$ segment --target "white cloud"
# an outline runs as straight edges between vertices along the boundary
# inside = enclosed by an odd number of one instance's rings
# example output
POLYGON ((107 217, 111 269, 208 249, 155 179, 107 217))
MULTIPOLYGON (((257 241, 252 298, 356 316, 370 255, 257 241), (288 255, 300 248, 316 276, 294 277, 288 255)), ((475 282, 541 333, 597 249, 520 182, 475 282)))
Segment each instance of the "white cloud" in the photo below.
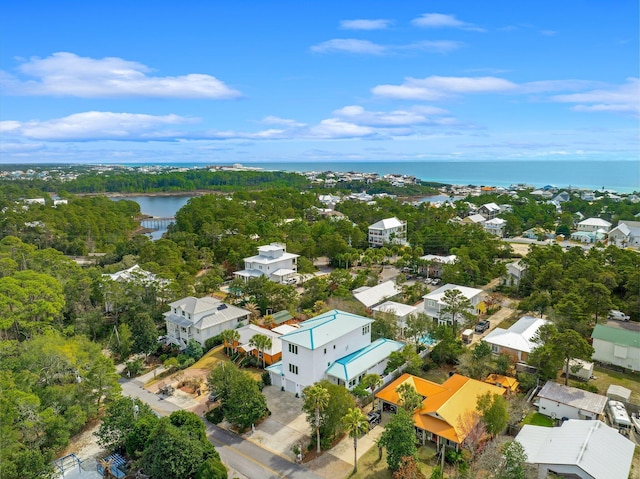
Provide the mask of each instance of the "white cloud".
POLYGON ((204 74, 191 74, 180 76, 149 76, 150 69, 145 65, 115 57, 109 57, 98 59, 83 57, 67 52, 58 52, 46 58, 33 57, 16 68, 24 76, 34 78, 26 80, 4 73, 5 90, 9 93, 21 95, 47 95, 92 98, 134 97, 167 98, 233 99, 242 96, 240 92, 229 87, 213 76, 204 74))
POLYGON ((6 123, 10 123, 10 132, 31 139, 54 141, 122 140, 132 140, 173 139, 177 132, 165 129, 169 126, 191 123, 195 120, 175 115, 156 116, 143 114, 120 113, 92 111, 70 115, 66 117, 44 121, 14 122, 2 122, 4 127, 6 123))
POLYGON ((440 115, 447 114, 446 110, 426 107, 409 110, 395 110, 390 112, 368 111, 361 106, 351 105, 342 108, 333 112, 334 115, 353 123, 360 125, 383 127, 393 127, 406 126, 435 123, 434 119, 426 115, 440 115))
POLYGON ((371 89, 374 95, 400 99, 433 100, 440 100, 452 95, 466 93, 484 93, 505 92, 515 90, 517 85, 507 80, 496 77, 448 77, 433 76, 422 79, 406 78, 402 85, 379 85, 371 89))
POLYGON ((353 39, 332 39, 310 47, 313 52, 321 53, 336 52, 343 52, 374 55, 381 55, 387 52, 387 47, 365 40, 353 39))
POLYGON ((313 46, 311 47, 311 51, 318 53, 343 52, 358 54, 375 55, 384 55, 404 51, 412 50, 425 51, 439 53, 448 53, 459 48, 463 45, 461 42, 444 40, 436 41, 423 41, 400 45, 383 45, 374 43, 367 40, 351 39, 332 39, 313 46))
POLYGON ((586 92, 552 96, 551 101, 578 104, 573 107, 574 111, 609 112, 629 112, 640 113, 640 82, 638 78, 629 78, 625 84, 592 90, 586 92))
POLYGON ((328 139, 350 138, 371 136, 375 134, 375 130, 369 127, 357 125, 349 122, 332 118, 323 120, 317 125, 314 126, 309 129, 309 134, 311 138, 328 139))
POLYGON ((286 119, 274 116, 268 116, 263 118, 261 122, 265 124, 276 125, 283 125, 291 127, 302 127, 306 125, 295 120, 291 119, 286 119))
POLYGON ((455 28, 473 31, 484 32, 485 30, 472 24, 457 19, 454 15, 435 13, 426 13, 412 20, 411 23, 415 26, 427 28, 455 28))
POLYGON ((385 19, 377 19, 373 20, 369 19, 357 19, 353 20, 342 20, 340 23, 340 29, 361 30, 375 30, 386 29, 389 25, 393 23, 391 20, 385 19))

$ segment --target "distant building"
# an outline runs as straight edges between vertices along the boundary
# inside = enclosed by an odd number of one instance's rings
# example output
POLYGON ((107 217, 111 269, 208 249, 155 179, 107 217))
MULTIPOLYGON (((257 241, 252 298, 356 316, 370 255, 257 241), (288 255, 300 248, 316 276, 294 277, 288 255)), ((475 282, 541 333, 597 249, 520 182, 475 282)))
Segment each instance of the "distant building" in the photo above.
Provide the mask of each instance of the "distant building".
POLYGON ((396 319, 400 332, 404 337, 404 333, 408 317, 419 311, 417 307, 392 301, 387 301, 372 308, 374 316, 378 313, 385 313, 393 315, 396 319))
POLYGON ((296 280, 297 270, 297 259, 299 255, 286 252, 286 245, 278 243, 272 243, 269 245, 258 247, 258 255, 250 257, 244 259, 245 269, 233 273, 236 277, 241 278, 246 281, 251 278, 265 276, 272 281, 285 284, 296 280))
POLYGON ((607 221, 600 218, 588 218, 577 223, 577 232, 593 232, 602 231, 605 233, 609 232, 611 227, 611 223, 607 221))
POLYGON ((523 278, 526 271, 527 270, 526 265, 522 264, 520 260, 506 264, 507 273, 504 279, 504 285, 510 287, 517 287, 520 283, 523 278))
POLYGON ((506 227, 507 223, 504 219, 496 217, 487 221, 482 224, 486 232, 494 235, 500 237, 504 237, 504 231, 506 227))
POLYGON ((621 220, 617 226, 609 231, 608 238, 610 243, 620 247, 640 247, 640 221, 621 220))
POLYGON ((421 272, 426 272, 428 277, 433 278, 440 278, 442 275, 442 269, 444 265, 449 264, 454 264, 457 259, 457 255, 449 255, 445 256, 428 254, 419 258, 419 259, 426 263, 425 265, 420 267, 421 272))
POLYGON ((406 221, 402 221, 395 217, 380 220, 379 221, 368 227, 368 241, 371 247, 380 247, 387 244, 396 244, 403 245, 407 244, 407 225, 406 221))
POLYGON ((487 203, 478 207, 478 213, 480 214, 488 220, 490 220, 494 218, 501 212, 501 208, 496 203, 490 202, 492 203, 487 203))
POLYGON ((388 299, 401 294, 401 290, 396 285, 394 281, 390 280, 371 287, 365 287, 358 288, 352 291, 354 297, 366 307, 371 308, 379 304, 388 299))
POLYGON ((478 224, 482 225, 486 220, 486 219, 483 215, 479 214, 473 214, 466 217, 462 220, 462 223, 467 224, 478 224))

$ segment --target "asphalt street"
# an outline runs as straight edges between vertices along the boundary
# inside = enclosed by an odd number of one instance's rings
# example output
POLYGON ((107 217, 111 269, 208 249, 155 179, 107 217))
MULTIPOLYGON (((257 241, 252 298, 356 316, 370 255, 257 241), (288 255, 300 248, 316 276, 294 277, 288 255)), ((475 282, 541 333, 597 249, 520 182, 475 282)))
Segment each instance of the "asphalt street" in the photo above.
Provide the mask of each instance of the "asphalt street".
MULTIPOLYGON (((230 468, 236 471, 248 479, 324 479, 301 465, 295 464, 254 444, 238 435, 220 428, 212 424, 206 424, 207 437, 216 448, 223 462, 230 468)), ((164 400, 162 396, 151 393, 144 388, 138 380, 120 380, 123 395, 137 398, 145 402, 157 412, 163 416, 182 409, 169 401, 164 400)))

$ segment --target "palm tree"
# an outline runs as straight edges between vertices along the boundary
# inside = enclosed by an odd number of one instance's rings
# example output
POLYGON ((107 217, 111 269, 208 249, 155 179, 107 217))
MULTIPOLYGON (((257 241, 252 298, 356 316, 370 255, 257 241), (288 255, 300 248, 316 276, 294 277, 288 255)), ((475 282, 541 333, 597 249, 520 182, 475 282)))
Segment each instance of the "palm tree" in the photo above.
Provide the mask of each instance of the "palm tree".
POLYGON ((234 355, 237 351, 236 344, 240 339, 240 333, 236 330, 230 329, 221 331, 221 336, 224 342, 225 346, 228 345, 233 349, 234 355))
POLYGON ((244 309, 250 313, 250 322, 255 323, 255 321, 259 318, 260 314, 260 310, 258 306, 254 303, 252 302, 248 302, 243 306, 243 310, 244 309))
POLYGON ((344 425, 350 437, 352 437, 354 441, 354 468, 353 473, 357 473, 357 441, 358 437, 367 431, 369 427, 368 421, 366 417, 359 408, 349 408, 348 412, 342 419, 344 425))
POLYGON ((320 438, 320 414, 328 405, 330 397, 328 390, 319 384, 306 387, 303 391, 303 396, 305 399, 305 403, 313 406, 315 414, 315 422, 317 446, 317 453, 321 453, 320 438))
POLYGON ((264 350, 272 348, 272 339, 266 335, 260 334, 256 334, 250 339, 249 344, 257 349, 262 357, 263 369, 265 368, 265 363, 264 350))

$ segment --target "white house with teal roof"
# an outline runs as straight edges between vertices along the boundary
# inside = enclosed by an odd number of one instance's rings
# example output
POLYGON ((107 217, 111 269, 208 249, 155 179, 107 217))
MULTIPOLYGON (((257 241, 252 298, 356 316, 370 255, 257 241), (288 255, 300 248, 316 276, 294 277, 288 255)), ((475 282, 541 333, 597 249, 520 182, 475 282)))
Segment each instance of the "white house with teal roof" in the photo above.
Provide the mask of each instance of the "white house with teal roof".
POLYGON ((384 370, 390 353, 402 349, 403 343, 382 339, 371 343, 371 327, 372 319, 338 310, 332 310, 299 324, 299 329, 280 336, 282 344, 282 360, 267 368, 270 374, 272 384, 294 394, 300 394, 304 388, 324 379, 328 379, 337 384, 345 385, 350 388, 356 385, 365 374, 372 372, 381 374, 384 370))

